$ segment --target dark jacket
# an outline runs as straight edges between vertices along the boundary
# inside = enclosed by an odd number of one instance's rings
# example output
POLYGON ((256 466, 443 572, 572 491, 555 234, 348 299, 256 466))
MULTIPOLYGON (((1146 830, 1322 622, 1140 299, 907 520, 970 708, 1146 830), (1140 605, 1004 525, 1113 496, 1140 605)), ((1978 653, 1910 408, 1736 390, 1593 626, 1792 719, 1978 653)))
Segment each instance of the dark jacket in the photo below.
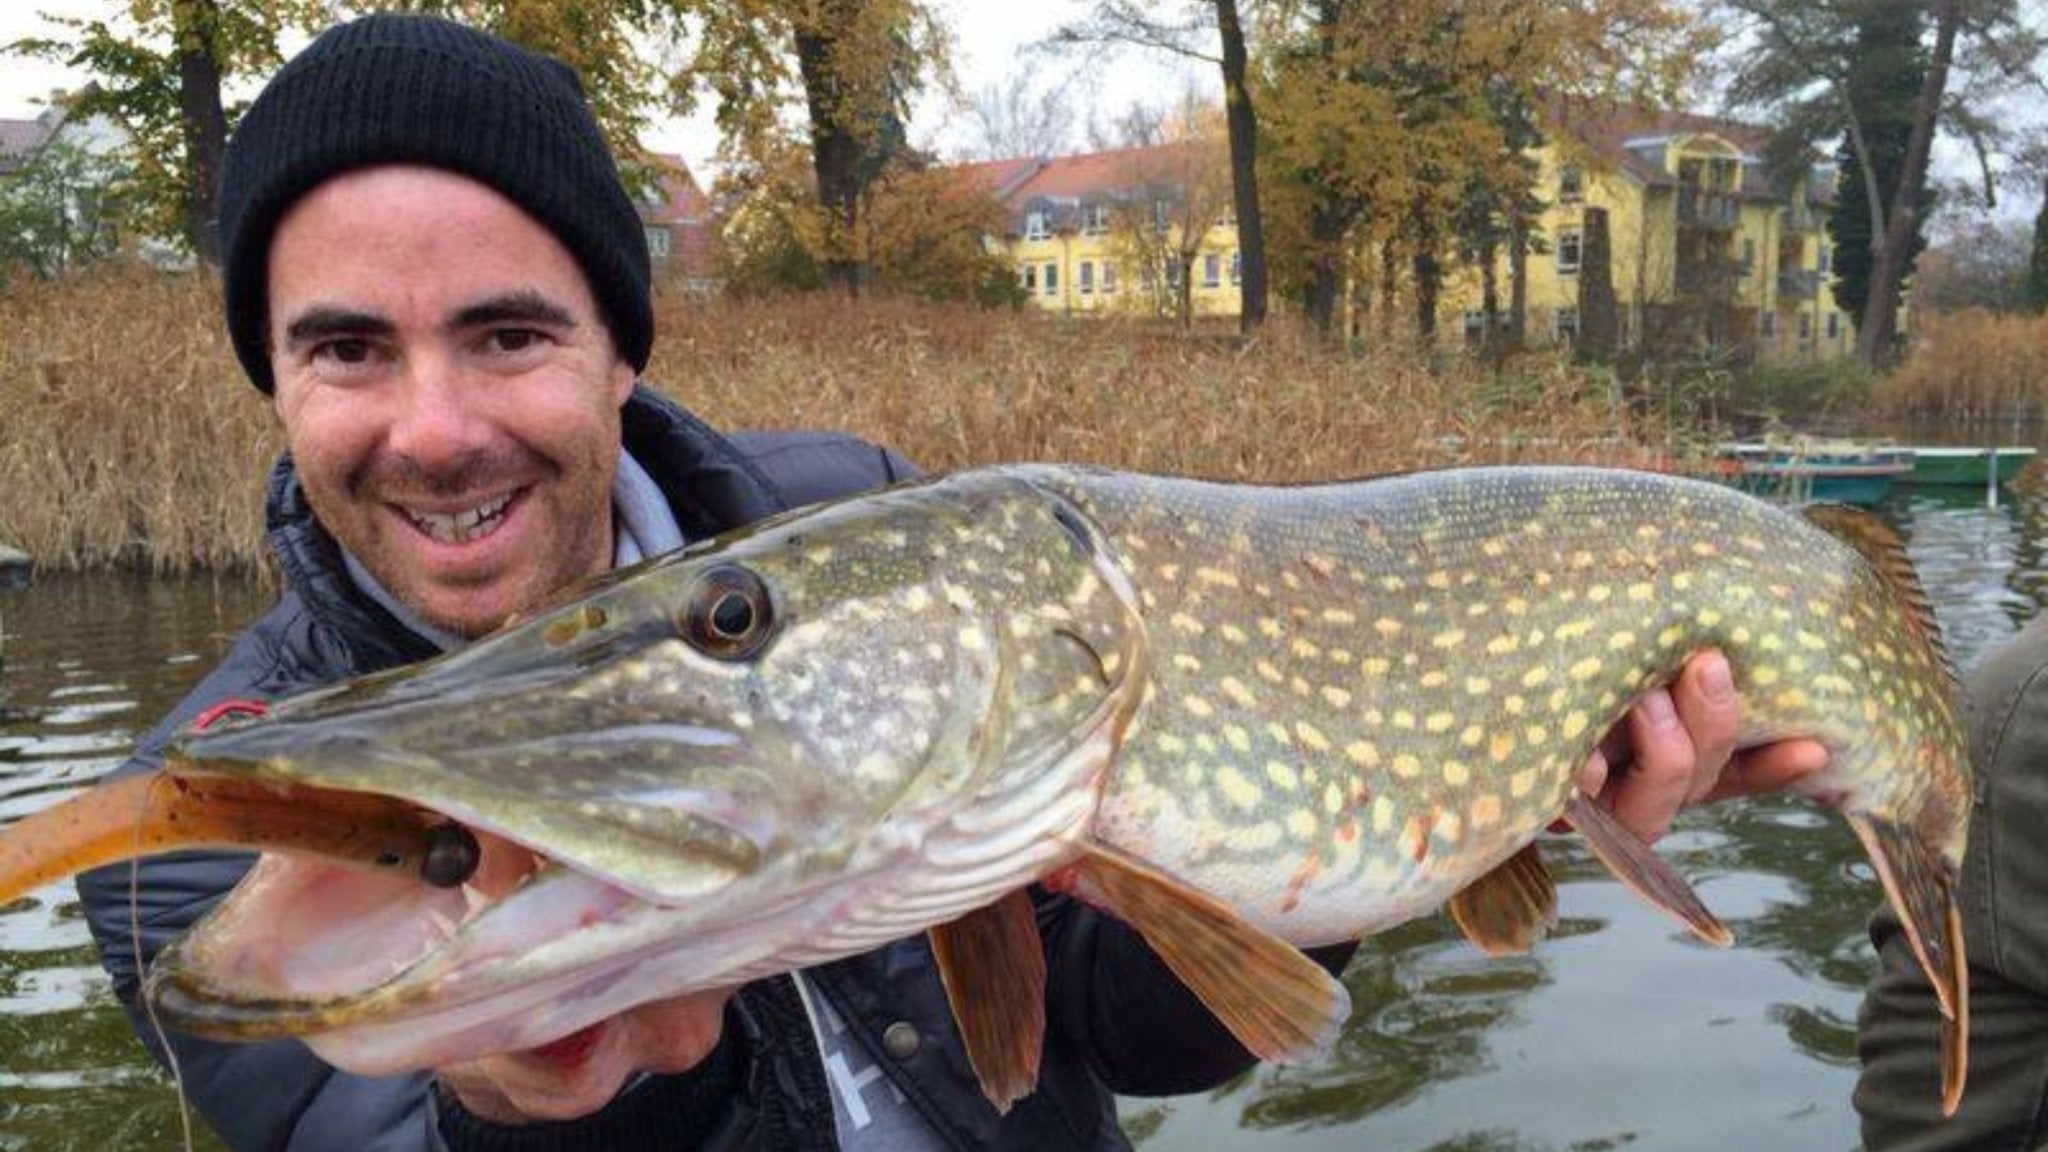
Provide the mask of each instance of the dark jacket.
MULTIPOLYGON (((1171 977, 1129 929, 1076 904, 1037 894, 1049 973, 1046 1047, 1039 1088, 1002 1118, 982 1099, 951 1018, 928 946, 918 937, 810 973, 863 1047, 943 1137, 962 1149, 1093 1149, 1125 1147, 1109 1092, 1160 1094, 1206 1089, 1247 1067, 1251 1059, 1171 977)), ((485 1126, 436 1093, 427 1076, 369 1079, 335 1071, 296 1041, 237 1046, 171 1036, 187 1095, 235 1149, 360 1152, 448 1148, 557 1149, 828 1148, 833 1145, 832 1105, 810 1024, 789 977, 749 985, 733 999, 720 1045, 699 1069, 646 1082, 586 1120, 514 1130, 485 1126)), ((287 459, 272 476, 268 533, 288 584, 277 605, 239 638, 222 664, 142 742, 122 773, 150 770, 170 735, 220 700, 276 697, 432 655, 432 647, 362 595, 343 573, 335 543, 313 519, 287 459)), ((642 389, 624 411, 626 446, 662 488, 689 538, 703 538, 791 507, 874 487, 912 474, 902 458, 849 438, 805 433, 722 437, 682 410, 642 389)), ((209 909, 248 867, 246 853, 185 853, 141 862, 110 867, 80 876, 79 889, 103 962, 144 1041, 161 1060, 163 1041, 137 1008, 138 965, 209 909)))
POLYGON ((2048 1144, 2048 918, 2043 902, 2048 899, 2048 618, 2044 616, 1995 653, 1970 679, 1967 696, 1975 795, 1962 883, 1962 917, 1969 968, 1970 1027, 1967 1086, 1955 1117, 1939 1116, 1937 998, 1916 963, 1899 922, 1887 908, 1871 925, 1881 965, 1862 1010, 1858 1048, 1863 1067, 1854 1097, 1869 1152, 2028 1152, 2048 1144))

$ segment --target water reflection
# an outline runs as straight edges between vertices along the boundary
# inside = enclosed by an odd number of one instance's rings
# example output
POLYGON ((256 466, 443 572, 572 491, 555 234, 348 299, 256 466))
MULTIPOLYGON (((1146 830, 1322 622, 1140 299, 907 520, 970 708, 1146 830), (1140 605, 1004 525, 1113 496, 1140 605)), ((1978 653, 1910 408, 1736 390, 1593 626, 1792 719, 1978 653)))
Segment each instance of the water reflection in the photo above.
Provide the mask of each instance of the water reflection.
MULTIPOLYGON (((1862 929, 1877 889, 1853 839, 1836 819, 1785 800, 1719 806, 1689 818, 1662 848, 1733 928, 1739 944, 1725 953, 1698 944, 1622 890, 1571 840, 1545 845, 1559 879, 1564 925, 1532 958, 1485 960, 1438 917, 1405 926, 1370 941, 1345 977, 1359 1008, 1331 1057, 1311 1068, 1261 1068, 1213 1094, 1169 1101, 1127 1101, 1126 1127, 1146 1151, 1379 1149, 1385 1152, 1660 1152, 1718 1146, 1831 1150, 1851 1148, 1854 1015, 1873 961, 1862 929)), ((0 822, 51 803, 115 766, 138 734, 221 655, 234 632, 266 605, 263 595, 239 584, 105 578, 53 580, 0 596, 0 822)), ((181 1141, 173 1091, 140 1053, 100 973, 68 886, 57 886, 0 909, 0 1150, 177 1148, 181 1141)), ((1902 489, 1881 511, 1904 530, 1960 663, 1971 666, 2048 600, 2048 568, 2042 552, 2048 501, 2018 498, 1988 510, 1979 494, 1902 489)))

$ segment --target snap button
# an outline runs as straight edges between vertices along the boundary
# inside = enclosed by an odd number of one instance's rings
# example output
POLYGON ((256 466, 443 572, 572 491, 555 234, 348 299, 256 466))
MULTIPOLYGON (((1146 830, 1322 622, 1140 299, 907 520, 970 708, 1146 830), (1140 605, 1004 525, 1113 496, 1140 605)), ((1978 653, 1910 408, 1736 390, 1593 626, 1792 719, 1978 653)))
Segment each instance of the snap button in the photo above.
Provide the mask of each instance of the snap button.
POLYGON ((902 1020, 889 1025, 883 1033, 883 1048, 892 1058, 900 1061, 909 1059, 917 1053, 921 1045, 921 1037, 913 1025, 902 1020))

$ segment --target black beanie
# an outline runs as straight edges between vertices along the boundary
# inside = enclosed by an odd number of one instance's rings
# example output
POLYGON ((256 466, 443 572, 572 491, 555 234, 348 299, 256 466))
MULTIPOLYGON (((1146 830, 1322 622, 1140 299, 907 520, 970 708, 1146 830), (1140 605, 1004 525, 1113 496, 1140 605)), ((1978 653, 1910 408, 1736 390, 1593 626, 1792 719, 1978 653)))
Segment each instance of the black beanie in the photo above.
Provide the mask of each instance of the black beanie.
POLYGON ((433 17, 378 13, 331 28, 285 65, 264 88, 238 125, 224 158, 218 207, 228 327, 238 356, 253 383, 266 394, 273 388, 266 338, 268 250, 280 219, 296 200, 324 181, 347 170, 386 164, 417 164, 444 169, 486 184, 530 214, 573 254, 606 321, 619 355, 638 372, 646 367, 653 338, 649 258, 643 228, 571 68, 474 29, 433 17))

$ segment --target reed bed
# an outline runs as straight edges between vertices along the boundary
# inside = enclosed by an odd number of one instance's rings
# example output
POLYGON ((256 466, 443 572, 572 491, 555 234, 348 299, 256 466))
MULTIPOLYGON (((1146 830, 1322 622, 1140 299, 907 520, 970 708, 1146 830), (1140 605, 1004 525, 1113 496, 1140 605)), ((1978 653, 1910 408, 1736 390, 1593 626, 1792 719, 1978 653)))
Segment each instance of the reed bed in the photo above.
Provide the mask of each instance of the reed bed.
MULTIPOLYGON (((1282 321, 1252 343, 1219 332, 1192 336, 1122 321, 1087 321, 905 301, 808 297, 744 302, 659 299, 657 347, 648 378, 722 427, 839 428, 891 445, 932 471, 1002 460, 1068 460, 1237 480, 1304 481, 1481 461, 1546 460, 1644 463, 1646 433, 1608 377, 1532 356, 1500 369, 1395 348, 1360 357, 1329 351, 1282 321)), ((260 509, 264 477, 281 444, 267 405, 243 379, 224 334, 213 280, 110 267, 73 280, 19 286, 0 298, 8 320, 0 364, 0 540, 29 552, 45 570, 126 568, 262 572, 267 562, 260 509)))
POLYGON ((1915 333, 1909 360, 1884 380, 1877 393, 1880 409, 1893 417, 1973 423, 2011 424, 2037 422, 2048 417, 2048 315, 2028 315, 1969 310, 1924 317, 1915 333))

